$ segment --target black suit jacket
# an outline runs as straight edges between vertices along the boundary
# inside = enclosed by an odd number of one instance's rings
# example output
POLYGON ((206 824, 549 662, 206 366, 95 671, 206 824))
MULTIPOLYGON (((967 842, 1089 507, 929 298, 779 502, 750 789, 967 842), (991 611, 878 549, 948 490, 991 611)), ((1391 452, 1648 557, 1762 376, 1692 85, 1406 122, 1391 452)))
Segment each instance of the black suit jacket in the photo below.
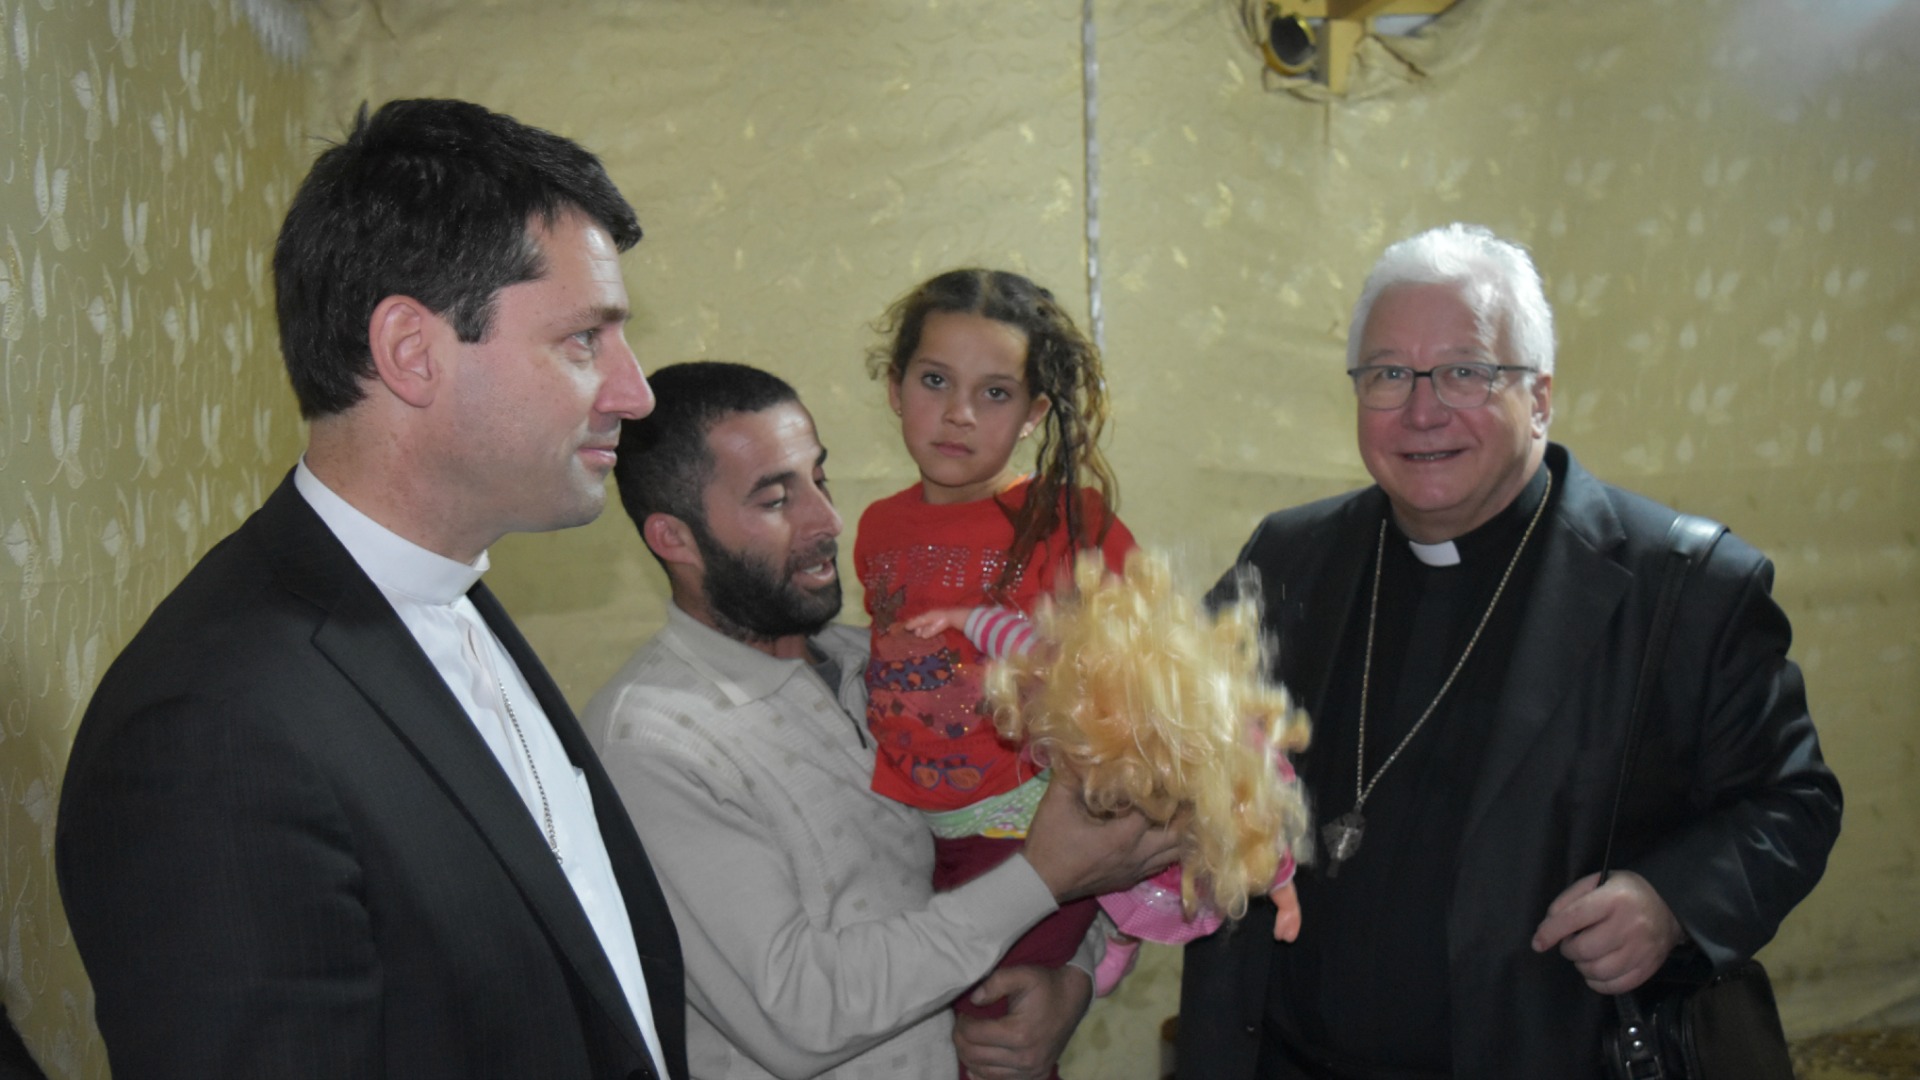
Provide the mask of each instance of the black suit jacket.
MULTIPOLYGON (((1595 480, 1559 446, 1549 446, 1549 463, 1565 481, 1545 528, 1543 559, 1529 594, 1483 764, 1477 776, 1462 779, 1469 808, 1451 895, 1406 897, 1408 903, 1446 903, 1455 1076, 1462 1078, 1599 1078, 1598 1033, 1606 1003, 1557 952, 1533 954, 1529 941, 1552 899, 1574 881, 1599 869, 1628 723, 1675 511, 1595 480)), ((1821 757, 1798 667, 1786 658, 1791 627, 1770 595, 1772 565, 1731 534, 1689 576, 1647 717, 1614 865, 1643 874, 1667 902, 1705 958, 1720 967, 1755 953, 1819 879, 1839 827, 1842 797, 1821 757)), ((1260 571, 1267 628, 1277 636, 1279 677, 1306 701, 1316 724, 1346 720, 1321 715, 1330 668, 1351 617, 1364 618, 1366 572, 1387 497, 1376 487, 1268 516, 1238 560, 1260 571)), ((1267 992, 1273 908, 1262 902, 1241 926, 1188 946, 1183 986, 1177 1065, 1185 1078, 1252 1078, 1267 992)))
MULTIPOLYGON (((433 666, 381 594, 287 479, 257 513, 209 553, 155 612, 106 673, 75 738, 62 793, 55 854, 63 901, 96 995, 95 1012, 116 1077, 653 1077, 643 1039, 595 933, 526 807, 433 666)), ((595 813, 632 922, 669 1073, 685 1077, 683 978, 676 933, 636 832, 562 695, 492 595, 480 584, 469 595, 520 668, 592 792, 595 813)))

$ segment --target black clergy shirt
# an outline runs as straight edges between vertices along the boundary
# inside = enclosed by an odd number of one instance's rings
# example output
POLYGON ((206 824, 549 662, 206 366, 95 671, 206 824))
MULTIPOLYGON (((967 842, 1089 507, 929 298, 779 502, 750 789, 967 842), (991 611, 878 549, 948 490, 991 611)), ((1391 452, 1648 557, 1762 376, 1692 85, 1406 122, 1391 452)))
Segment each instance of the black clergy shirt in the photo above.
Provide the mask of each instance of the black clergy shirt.
MULTIPOLYGON (((1457 843, 1490 731, 1488 726, 1543 544, 1542 519, 1455 683, 1373 789, 1364 807, 1365 831, 1361 848, 1330 877, 1324 842, 1296 879, 1303 924, 1297 942, 1276 946, 1270 977, 1262 1076, 1333 1076, 1369 1080, 1418 1080, 1450 1077, 1453 1038, 1449 1023, 1447 906, 1454 891, 1457 843), (1282 1064, 1276 1036, 1296 1063, 1282 1064)), ((1372 780, 1436 695, 1473 636, 1546 490, 1544 466, 1505 510, 1455 542, 1461 562, 1448 568, 1424 565, 1414 555, 1404 534, 1388 520, 1382 567, 1367 572, 1338 650, 1310 747, 1295 762, 1308 790, 1316 829, 1355 808, 1359 713, 1373 572, 1382 573, 1367 699, 1365 781, 1372 780)), ((1496 1033, 1458 1033, 1461 1038, 1497 1037, 1496 1033)))

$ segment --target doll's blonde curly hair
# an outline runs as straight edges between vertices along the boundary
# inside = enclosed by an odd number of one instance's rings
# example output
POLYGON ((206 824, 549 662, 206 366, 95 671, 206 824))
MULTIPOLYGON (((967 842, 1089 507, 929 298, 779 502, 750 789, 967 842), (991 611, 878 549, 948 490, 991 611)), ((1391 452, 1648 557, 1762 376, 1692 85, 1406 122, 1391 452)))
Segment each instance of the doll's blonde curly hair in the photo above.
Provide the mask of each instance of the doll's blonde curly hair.
POLYGON ((1192 811, 1182 842, 1182 900, 1190 917, 1201 893, 1231 919, 1244 916, 1248 896, 1271 887, 1279 854, 1288 850, 1305 862, 1307 814, 1297 781, 1282 780, 1273 755, 1306 747, 1309 722, 1283 688, 1266 680, 1271 650, 1261 634, 1256 589, 1209 615, 1176 588, 1165 556, 1136 549, 1118 578, 1106 572, 1098 553, 1083 554, 1074 568, 1075 589, 1035 612, 1036 645, 1030 653, 998 661, 987 673, 987 693, 1002 737, 1029 744, 1036 760, 1081 776, 1088 810, 1099 815, 1137 808, 1154 822, 1169 822, 1182 810, 1192 811))

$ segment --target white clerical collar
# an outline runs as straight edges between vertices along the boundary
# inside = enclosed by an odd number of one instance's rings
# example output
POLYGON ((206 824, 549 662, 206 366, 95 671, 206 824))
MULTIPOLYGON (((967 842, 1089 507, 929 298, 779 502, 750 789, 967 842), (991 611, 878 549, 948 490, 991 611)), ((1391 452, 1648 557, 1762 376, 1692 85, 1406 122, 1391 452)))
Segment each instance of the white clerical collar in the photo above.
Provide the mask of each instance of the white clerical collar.
POLYGON ((1418 561, 1427 566, 1434 567, 1445 567, 1457 565, 1462 561, 1454 541, 1449 540, 1434 544, 1424 544, 1408 539, 1408 546, 1418 561))
POLYGON ((294 486, 365 573, 385 592, 401 594, 426 604, 448 605, 467 593, 489 567, 488 554, 483 551, 472 565, 461 563, 416 545, 374 521, 325 485, 308 467, 303 457, 295 469, 294 486))

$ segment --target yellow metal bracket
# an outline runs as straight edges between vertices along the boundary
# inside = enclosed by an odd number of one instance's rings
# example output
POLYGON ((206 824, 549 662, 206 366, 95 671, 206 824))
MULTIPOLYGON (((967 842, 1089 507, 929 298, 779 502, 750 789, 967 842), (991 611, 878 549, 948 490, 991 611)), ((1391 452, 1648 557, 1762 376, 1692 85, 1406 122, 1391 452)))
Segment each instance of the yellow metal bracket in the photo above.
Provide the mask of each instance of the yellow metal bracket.
POLYGON ((1316 66, 1328 89, 1337 94, 1344 94, 1349 81, 1353 53, 1369 30, 1372 18, 1384 15, 1436 15, 1452 7, 1456 0, 1271 0, 1273 12, 1280 17, 1291 16, 1304 20, 1324 20, 1318 38, 1316 66))

